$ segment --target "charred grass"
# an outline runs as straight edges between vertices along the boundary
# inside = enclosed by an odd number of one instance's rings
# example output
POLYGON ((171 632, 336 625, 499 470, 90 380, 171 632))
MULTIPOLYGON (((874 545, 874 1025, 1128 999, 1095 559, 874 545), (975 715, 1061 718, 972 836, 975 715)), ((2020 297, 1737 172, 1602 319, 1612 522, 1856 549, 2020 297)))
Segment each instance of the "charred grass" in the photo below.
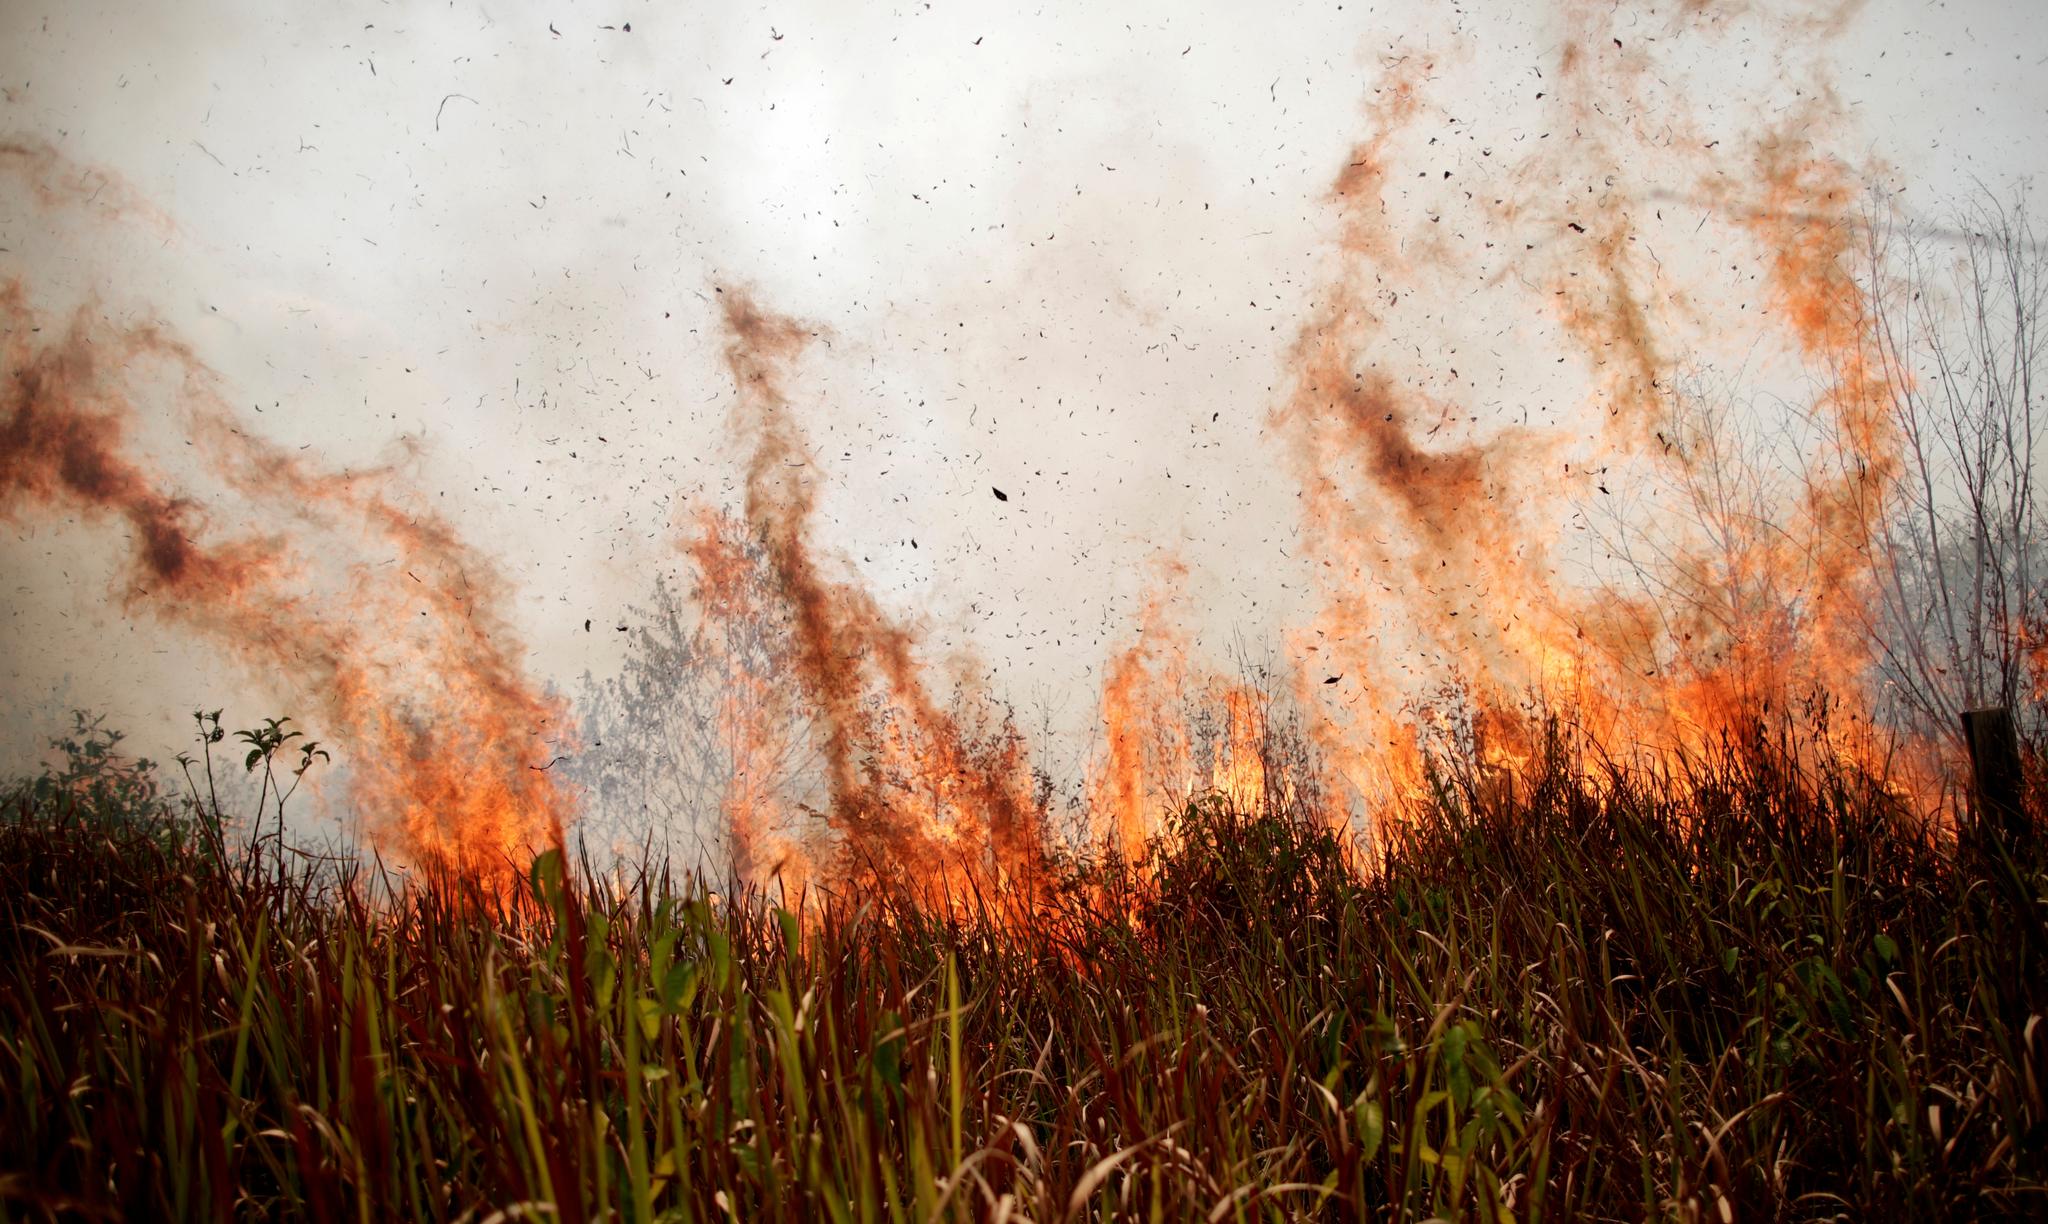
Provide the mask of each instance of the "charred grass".
POLYGON ((1554 758, 1516 785, 1446 782, 1400 834, 1350 846, 1280 808, 1245 813, 1216 798, 1189 804, 1143 876, 1116 862, 1070 863, 1071 877, 938 906, 897 891, 811 898, 811 920, 647 866, 603 876, 550 853, 511 888, 431 875, 387 891, 388 876, 238 860, 180 819, 22 789, 0 826, 0 1215, 23 1219, 856 1220, 1033 1219, 2022 1217, 2048 1212, 2044 934, 2048 863, 2040 841, 1960 843, 1905 821, 1879 787, 1751 745, 1658 777, 1554 758))

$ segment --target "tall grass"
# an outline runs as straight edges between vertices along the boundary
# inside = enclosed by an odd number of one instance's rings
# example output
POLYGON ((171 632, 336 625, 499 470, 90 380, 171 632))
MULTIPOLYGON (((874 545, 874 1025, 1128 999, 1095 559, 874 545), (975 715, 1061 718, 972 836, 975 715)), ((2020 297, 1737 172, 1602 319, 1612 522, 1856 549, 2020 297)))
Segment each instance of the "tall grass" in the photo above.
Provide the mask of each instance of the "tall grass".
POLYGON ((1958 845, 1906 824, 1878 787, 1753 745, 1694 762, 1684 778, 1585 768, 1559 753, 1515 786, 1446 783, 1411 823, 1362 851, 1280 811, 1239 811, 1218 797, 1189 804, 1143 873, 1114 862, 1075 865, 1075 883, 1022 909, 993 892, 944 910, 892 895, 820 898, 810 920, 647 867, 600 879, 550 853, 512 890, 430 873, 385 896, 361 873, 250 870, 209 843, 23 790, 0 833, 0 1213, 19 1218, 774 1220, 1459 1218, 2038 1217, 2048 1211, 2047 974, 2048 855, 2040 844, 1958 845))

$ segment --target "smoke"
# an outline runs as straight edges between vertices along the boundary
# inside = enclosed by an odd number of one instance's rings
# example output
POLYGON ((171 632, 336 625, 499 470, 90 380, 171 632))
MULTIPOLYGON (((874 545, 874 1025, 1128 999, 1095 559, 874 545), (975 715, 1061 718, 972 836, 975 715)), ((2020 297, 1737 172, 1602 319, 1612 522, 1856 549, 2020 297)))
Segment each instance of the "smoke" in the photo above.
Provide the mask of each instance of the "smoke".
POLYGON ((177 235, 176 223, 123 177, 103 167, 73 165, 48 141, 19 137, 0 139, 0 174, 28 190, 40 208, 84 211, 103 223, 117 222, 139 225, 162 241, 177 235))
MULTIPOLYGON (((115 605, 209 643, 308 703, 301 721, 338 744, 384 845, 487 857, 545 840, 574 809, 547 763, 572 748, 545 681, 617 661, 620 615, 658 565, 695 569, 705 617, 787 621, 786 668, 732 685, 717 715, 741 778, 718 812, 751 879, 916 878, 927 863, 1030 876, 1048 819, 1041 775, 1063 756, 1086 758, 1096 827, 1133 849, 1167 805, 1204 786, 1254 793, 1245 765, 1272 703, 1300 715, 1331 769, 1332 818, 1417 784, 1426 750, 1456 743, 1505 768, 1528 756, 1545 703, 1572 708, 1617 753, 1703 741, 1814 690, 1867 717, 1872 533, 1900 474, 1860 260, 1862 187, 1893 169, 1870 149, 2004 149, 2026 166, 2041 137, 2019 120, 1940 130, 1976 82, 1902 46, 1898 13, 1694 1, 1328 14, 1246 31, 1235 13, 1048 12, 1045 24, 951 12, 893 24, 797 5, 771 36, 723 13, 605 26, 344 11, 289 30, 293 46, 152 27, 198 66, 149 71, 150 38, 89 48, 71 14, 9 22, 8 123, 53 136, 0 143, 0 158, 31 212, 80 219, 61 240, 0 214, 10 289, 7 520, 82 519, 118 556, 115 605), (823 763, 820 811, 758 780, 793 722, 823 763), (1253 693, 1219 658, 1233 628, 1286 654, 1277 693, 1253 693), (160 313, 36 313, 82 283, 160 313), (180 252, 204 273, 98 253, 115 230, 180 252), (262 393, 303 374, 304 394, 259 423, 225 406, 262 393), (374 465, 339 466, 409 426, 438 438, 374 465), (1043 700, 1056 731, 1027 745, 1005 702, 1043 700), (1178 714, 1184 703, 1217 710, 1218 754, 1178 714)), ((18 684, 53 677, 19 629, 7 654, 18 684)), ((37 556, 16 590, 51 588, 62 566, 37 556)))

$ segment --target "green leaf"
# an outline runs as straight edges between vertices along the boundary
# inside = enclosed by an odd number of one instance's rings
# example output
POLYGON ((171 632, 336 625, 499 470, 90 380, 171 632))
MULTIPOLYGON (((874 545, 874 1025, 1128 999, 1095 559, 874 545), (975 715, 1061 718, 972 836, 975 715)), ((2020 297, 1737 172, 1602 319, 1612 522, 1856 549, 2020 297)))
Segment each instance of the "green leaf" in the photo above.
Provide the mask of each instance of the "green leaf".
POLYGON ((560 892, 562 876, 562 857, 560 851, 550 848, 535 857, 529 871, 530 882, 537 900, 552 907, 560 892))
POLYGON ((902 1085, 901 1059, 903 1051, 903 1036, 900 1017, 893 1011, 886 1011, 881 1018, 880 1030, 885 1034, 872 1055, 874 1068, 884 1084, 893 1089, 900 1089, 902 1085))
POLYGON ((590 951, 587 968, 594 990, 597 1009, 601 1012, 609 1012, 618 983, 616 962, 608 950, 602 944, 592 944, 590 951))
MULTIPOLYGON (((649 946, 649 965, 654 979, 664 979, 669 970, 674 946, 679 933, 673 929, 669 929, 654 937, 649 946)), ((657 909, 657 925, 662 920, 661 912, 657 909)), ((663 909, 670 903, 664 900, 663 909)))
POLYGON ((697 989, 697 967, 695 962, 685 961, 671 966, 664 977, 661 988, 662 1005, 669 1012, 680 1013, 686 1009, 693 1000, 697 989))
POLYGON ((1444 1034, 1441 1051, 1446 1070, 1452 1100, 1461 1112, 1469 1106, 1473 1089, 1471 1073, 1466 1058, 1467 1048, 1471 1035, 1467 1024, 1461 1023, 1450 1027, 1444 1034))
MULTIPOLYGON (((658 1036, 663 1010, 662 1001, 652 998, 642 997, 635 1000, 636 1013, 643 1039, 650 1044, 654 1042, 658 1036)), ((650 1080, 660 1077, 651 1073, 656 1068, 644 1068, 650 1080)), ((662 1070, 660 1075, 667 1075, 666 1070, 662 1070)))
POLYGON ((1379 1150, 1385 1134, 1384 1116, 1380 1104, 1375 1100, 1362 1098, 1355 1108, 1354 1115, 1360 1138, 1361 1156, 1364 1161, 1371 1161, 1379 1150))

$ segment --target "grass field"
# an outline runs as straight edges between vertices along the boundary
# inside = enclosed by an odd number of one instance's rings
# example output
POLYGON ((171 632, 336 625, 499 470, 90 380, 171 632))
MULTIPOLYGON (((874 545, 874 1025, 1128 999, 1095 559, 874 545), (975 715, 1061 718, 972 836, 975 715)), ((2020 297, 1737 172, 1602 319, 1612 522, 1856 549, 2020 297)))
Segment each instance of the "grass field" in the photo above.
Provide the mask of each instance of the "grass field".
POLYGON ((1178 814, 1148 864, 1070 861, 1059 879, 934 902, 895 892, 812 899, 807 919, 646 867, 598 878, 550 853, 513 887, 441 875, 384 897, 375 878, 227 850, 196 824, 109 787, 18 789, 0 832, 0 1214, 17 1219, 1138 1220, 2039 1217, 2048 1212, 2047 854, 2039 840, 1997 844, 1917 832, 1875 788, 1759 742, 1694 762, 1681 777, 1589 768, 1562 754, 1513 786, 1445 783, 1400 834, 1358 847, 1288 817, 1200 799, 1178 814))

